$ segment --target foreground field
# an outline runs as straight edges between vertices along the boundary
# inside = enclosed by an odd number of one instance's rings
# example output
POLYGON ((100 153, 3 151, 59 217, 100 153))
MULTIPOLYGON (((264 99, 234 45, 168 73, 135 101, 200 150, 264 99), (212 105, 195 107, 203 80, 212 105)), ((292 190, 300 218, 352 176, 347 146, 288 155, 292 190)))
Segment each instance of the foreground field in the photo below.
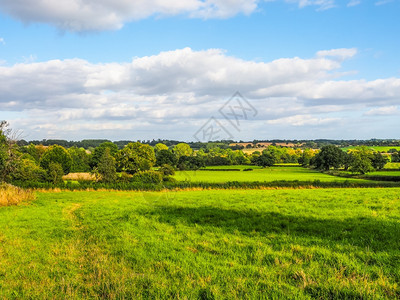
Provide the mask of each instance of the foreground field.
POLYGON ((273 298, 358 298, 400 298, 400 264, 400 188, 387 189, 265 190, 223 190, 145 193, 133 192, 77 192, 39 193, 36 200, 26 205, 0 208, 0 299, 18 298, 131 298, 138 299, 179 298, 198 299, 273 298))
POLYGON ((225 182, 230 181, 249 182, 254 181, 267 182, 283 180, 290 181, 298 180, 299 181, 310 181, 319 180, 323 182, 346 181, 362 182, 366 180, 344 178, 330 175, 319 172, 319 171, 301 167, 273 167, 265 168, 250 166, 226 166, 222 167, 216 167, 213 169, 222 169, 220 168, 232 169, 236 168, 242 171, 218 171, 209 170, 187 171, 177 171, 175 177, 178 181, 205 182, 225 182), (243 171, 246 168, 254 169, 251 171, 243 171))

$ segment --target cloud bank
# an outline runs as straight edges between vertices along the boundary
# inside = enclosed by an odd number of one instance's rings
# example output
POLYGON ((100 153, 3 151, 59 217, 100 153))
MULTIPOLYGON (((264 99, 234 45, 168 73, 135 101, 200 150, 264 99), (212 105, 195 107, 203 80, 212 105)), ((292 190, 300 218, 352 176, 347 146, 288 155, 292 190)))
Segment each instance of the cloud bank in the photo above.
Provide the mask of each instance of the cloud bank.
MULTIPOLYGON (((248 15, 260 9, 262 3, 276 1, 278 0, 178 0, 172 1, 166 0, 55 0, 0 0, 0 11, 13 17, 25 23, 42 23, 49 24, 63 30, 78 32, 92 31, 115 30, 121 29, 125 23, 152 17, 166 17, 182 15, 192 18, 208 19, 213 18, 229 18, 241 14, 248 15)), ((300 9, 312 5, 319 10, 325 10, 336 6, 335 0, 283 0, 287 3, 297 5, 300 9)), ((354 1, 350 1, 349 5, 354 5, 354 1)))
POLYGON ((140 133, 142 136, 180 138, 191 139, 192 133, 212 116, 216 115, 218 110, 235 91, 240 91, 258 111, 257 118, 248 122, 247 132, 261 133, 264 126, 277 126, 275 130, 283 130, 283 126, 317 126, 319 131, 333 123, 342 121, 359 123, 366 117, 379 117, 395 110, 400 103, 400 78, 390 78, 371 80, 345 80, 338 78, 344 60, 352 58, 357 53, 357 49, 336 49, 317 52, 314 57, 305 59, 300 57, 278 59, 270 62, 260 62, 248 61, 227 55, 223 50, 215 49, 200 51, 184 48, 155 55, 137 58, 125 63, 94 64, 81 59, 55 60, 42 62, 17 64, 12 66, 0 66, 0 111, 14 112, 18 115, 11 122, 25 132, 30 139, 36 137, 69 136, 77 138, 109 135, 108 138, 116 137, 115 130, 120 130, 120 138, 140 133))

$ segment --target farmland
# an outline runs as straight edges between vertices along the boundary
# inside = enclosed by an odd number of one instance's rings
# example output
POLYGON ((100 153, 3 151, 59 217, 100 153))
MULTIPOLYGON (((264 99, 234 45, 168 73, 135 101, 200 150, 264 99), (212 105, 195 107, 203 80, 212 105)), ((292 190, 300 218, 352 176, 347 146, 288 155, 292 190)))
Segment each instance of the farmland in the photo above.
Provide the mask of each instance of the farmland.
POLYGON ((187 171, 177 171, 175 178, 179 181, 183 181, 185 180, 193 182, 220 182, 233 181, 246 182, 257 181, 266 182, 283 180, 292 181, 298 180, 301 181, 310 181, 319 180, 323 182, 342 181, 349 180, 347 181, 361 182, 364 180, 337 177, 322 173, 315 170, 299 167, 292 166, 288 167, 276 167, 264 168, 251 166, 252 171, 243 171, 250 166, 223 166, 221 167, 208 167, 209 170, 187 171), (241 171, 227 171, 230 169, 237 169, 241 171), (215 171, 219 169, 225 169, 222 171, 215 171))
POLYGON ((68 298, 187 298, 214 299, 257 298, 262 295, 274 298, 395 298, 400 296, 399 240, 400 220, 400 189, 255 190, 159 192, 76 192, 38 193, 37 200, 28 204, 0 209, 0 298, 68 298))

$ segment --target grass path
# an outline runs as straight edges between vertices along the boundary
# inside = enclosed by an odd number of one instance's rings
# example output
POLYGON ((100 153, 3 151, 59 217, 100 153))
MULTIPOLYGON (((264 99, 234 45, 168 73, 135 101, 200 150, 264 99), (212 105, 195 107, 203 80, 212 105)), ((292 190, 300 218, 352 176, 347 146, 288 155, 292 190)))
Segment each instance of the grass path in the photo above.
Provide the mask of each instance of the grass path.
POLYGON ((394 299, 400 297, 400 188, 386 189, 263 190, 220 190, 159 193, 119 192, 76 192, 40 193, 35 201, 25 205, 0 208, 0 299, 101 298, 167 299, 172 298, 204 299, 281 298, 337 298, 358 298, 394 299))

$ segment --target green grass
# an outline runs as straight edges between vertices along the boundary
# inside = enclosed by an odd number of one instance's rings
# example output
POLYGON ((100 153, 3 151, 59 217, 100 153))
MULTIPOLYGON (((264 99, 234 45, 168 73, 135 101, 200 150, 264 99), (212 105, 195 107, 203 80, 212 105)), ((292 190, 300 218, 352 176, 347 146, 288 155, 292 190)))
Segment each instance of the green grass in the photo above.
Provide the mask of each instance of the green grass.
MULTIPOLYGON (((400 147, 396 146, 369 146, 368 148, 372 149, 373 151, 382 152, 387 152, 391 149, 395 149, 399 151, 400 151, 400 147)), ((350 146, 352 147, 347 147, 341 148, 342 150, 347 151, 347 150, 356 148, 358 146, 350 146)))
POLYGON ((400 163, 394 163, 390 162, 385 165, 385 169, 400 169, 400 163))
MULTIPOLYGON (((175 178, 179 181, 187 180, 193 182, 225 182, 232 181, 247 182, 258 181, 262 182, 264 181, 268 182, 281 180, 292 181, 296 180, 303 181, 310 181, 319 180, 323 182, 340 181, 350 181, 361 182, 364 180, 356 179, 343 178, 321 173, 321 172, 300 167, 272 167, 263 169, 259 167, 252 167, 254 171, 207 171, 203 170, 193 171, 180 171, 176 172, 175 178)), ((233 167, 244 169, 244 166, 230 166, 233 167)), ((219 168, 225 168, 224 166, 219 168)))
POLYGON ((400 297, 400 188, 387 189, 258 190, 221 190, 160 193, 118 192, 77 192, 39 193, 36 201, 26 205, 0 208, 0 299, 78 299, 82 298, 133 299, 258 299, 262 298, 333 299, 394 299, 400 297))

